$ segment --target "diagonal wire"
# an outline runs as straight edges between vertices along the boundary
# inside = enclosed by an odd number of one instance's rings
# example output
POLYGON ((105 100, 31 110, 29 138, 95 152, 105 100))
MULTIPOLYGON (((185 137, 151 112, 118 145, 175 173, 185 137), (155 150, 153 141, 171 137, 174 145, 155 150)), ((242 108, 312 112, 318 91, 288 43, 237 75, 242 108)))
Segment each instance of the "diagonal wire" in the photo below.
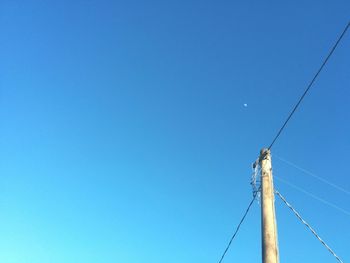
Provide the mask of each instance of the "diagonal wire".
POLYGON ((302 223, 310 230, 313 234, 326 248, 340 263, 344 263, 337 255, 321 238, 316 232, 301 216, 286 200, 278 191, 275 191, 275 192, 281 199, 293 212, 302 223))
POLYGON ((219 263, 221 263, 223 260, 226 254, 232 243, 232 242, 236 236, 240 228, 240 227, 249 211, 253 203, 254 202, 257 195, 257 192, 255 192, 253 196, 253 198, 248 206, 248 207, 245 212, 235 231, 229 242, 222 255, 219 261, 219 263))
POLYGON ((272 149, 271 148, 275 142, 282 132, 289 121, 308 92, 317 78, 320 73, 337 47, 343 37, 350 26, 350 22, 349 21, 342 33, 337 40, 325 59, 316 73, 309 84, 308 85, 306 89, 294 107, 282 126, 273 140, 268 149, 272 149))
POLYGON ((281 178, 278 176, 274 175, 274 179, 275 178, 280 181, 303 193, 322 203, 331 207, 347 215, 348 216, 350 216, 350 211, 348 211, 326 200, 320 197, 319 197, 312 193, 286 180, 281 178))
POLYGON ((326 184, 327 184, 340 191, 346 194, 350 195, 350 191, 347 190, 342 187, 339 186, 319 176, 318 176, 311 172, 289 161, 285 159, 274 154, 274 158, 275 157, 285 163, 303 172, 306 174, 311 176, 326 184))

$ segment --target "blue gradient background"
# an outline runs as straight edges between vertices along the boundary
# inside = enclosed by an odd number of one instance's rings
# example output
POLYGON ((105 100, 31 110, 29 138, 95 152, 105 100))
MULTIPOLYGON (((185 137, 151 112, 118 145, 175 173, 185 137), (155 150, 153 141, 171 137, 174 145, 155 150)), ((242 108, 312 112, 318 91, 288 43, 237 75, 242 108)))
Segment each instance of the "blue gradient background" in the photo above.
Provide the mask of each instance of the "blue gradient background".
MULTIPOLYGON (((2 1, 0 5, 1 54, 0 69, 0 263, 150 262, 155 263, 217 262, 251 198, 250 178, 251 164, 257 157, 261 148, 269 145, 277 131, 350 17, 350 1, 128 1, 2 1)), ((347 34, 327 66, 273 148, 272 154, 286 159, 350 191, 349 168, 350 98, 350 34, 347 34)), ((350 216, 310 197, 276 179, 274 184, 345 261, 349 261, 350 216)), ((335 260, 282 203, 277 198, 276 202, 281 262, 335 262, 335 260)), ((224 262, 261 262, 260 207, 255 202, 224 262)), ((274 174, 350 212, 350 195, 339 191, 305 174, 273 157, 274 174)))

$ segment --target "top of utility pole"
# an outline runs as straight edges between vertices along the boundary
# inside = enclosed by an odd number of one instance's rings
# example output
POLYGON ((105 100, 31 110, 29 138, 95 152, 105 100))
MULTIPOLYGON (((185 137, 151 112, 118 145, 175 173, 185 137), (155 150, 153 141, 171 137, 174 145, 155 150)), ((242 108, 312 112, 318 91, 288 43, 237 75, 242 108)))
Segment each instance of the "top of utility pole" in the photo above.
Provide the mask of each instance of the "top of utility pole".
POLYGON ((260 152, 259 163, 261 163, 261 161, 266 157, 264 156, 270 155, 270 150, 267 148, 262 148, 260 152))

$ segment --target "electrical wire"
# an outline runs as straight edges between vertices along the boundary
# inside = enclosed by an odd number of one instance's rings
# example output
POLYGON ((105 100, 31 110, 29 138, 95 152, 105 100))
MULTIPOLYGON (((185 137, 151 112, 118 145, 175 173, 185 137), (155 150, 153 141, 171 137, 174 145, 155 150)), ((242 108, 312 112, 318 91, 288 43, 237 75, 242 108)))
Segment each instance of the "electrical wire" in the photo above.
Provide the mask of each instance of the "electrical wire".
POLYGON ((284 197, 277 191, 274 192, 281 198, 281 199, 293 212, 300 221, 309 229, 312 233, 333 256, 341 263, 343 263, 343 262, 340 258, 325 242, 316 232, 301 216, 292 206, 292 205, 288 203, 284 197))
POLYGON ((289 182, 286 180, 274 175, 274 179, 275 177, 277 180, 282 182, 303 193, 322 203, 331 207, 343 213, 348 216, 350 216, 350 211, 348 211, 326 200, 317 196, 302 188, 294 184, 289 182))
POLYGON ((257 191, 255 194, 254 192, 253 198, 249 204, 248 207, 245 212, 234 233, 231 238, 220 259, 219 262, 220 263, 222 262, 226 254, 232 243, 232 242, 236 236, 239 230, 241 225, 245 219, 253 203, 254 202, 257 195, 257 191))
POLYGON ((350 195, 350 191, 347 190, 342 187, 335 184, 319 176, 318 176, 311 172, 289 161, 285 159, 274 154, 274 158, 275 157, 285 163, 303 172, 308 175, 309 175, 330 186, 346 194, 350 195))
POLYGON ((269 150, 273 146, 275 142, 278 138, 295 112, 302 101, 310 89, 320 73, 334 52, 340 42, 348 29, 350 27, 350 23, 349 21, 342 33, 337 40, 325 59, 316 73, 309 84, 308 85, 306 89, 292 110, 280 129, 279 130, 268 148, 269 150))

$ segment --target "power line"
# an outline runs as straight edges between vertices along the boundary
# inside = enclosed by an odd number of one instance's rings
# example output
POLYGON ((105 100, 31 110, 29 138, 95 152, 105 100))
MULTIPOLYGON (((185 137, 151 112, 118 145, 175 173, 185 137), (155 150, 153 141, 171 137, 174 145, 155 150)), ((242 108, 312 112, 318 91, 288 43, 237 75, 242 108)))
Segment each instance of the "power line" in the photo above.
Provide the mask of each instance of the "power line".
POLYGON ((294 184, 290 183, 290 182, 275 175, 274 176, 275 178, 280 181, 286 184, 303 193, 324 204, 329 206, 347 215, 348 216, 350 216, 350 212, 324 199, 315 195, 316 194, 311 193, 308 191, 294 184))
POLYGON ((348 22, 348 23, 340 36, 337 40, 320 67, 308 85, 306 89, 289 115, 280 129, 273 140, 268 149, 272 149, 271 148, 286 126, 292 116, 304 98, 322 70, 337 47, 343 37, 350 26, 350 22, 348 22))
POLYGON ((316 232, 301 216, 286 200, 278 191, 275 191, 275 192, 281 199, 293 212, 302 223, 310 230, 313 234, 326 248, 340 263, 344 263, 343 262, 337 255, 322 239, 316 232))
POLYGON ((232 242, 236 236, 240 228, 240 227, 249 211, 257 195, 257 191, 255 194, 254 192, 253 198, 248 206, 248 207, 245 212, 235 231, 229 242, 220 259, 219 262, 220 263, 222 262, 226 254, 232 243, 232 242))
POLYGON ((319 180, 324 183, 329 185, 338 190, 346 194, 350 195, 350 191, 347 190, 319 176, 318 176, 311 172, 289 161, 274 154, 275 157, 285 163, 305 173, 306 174, 311 176, 319 180))

